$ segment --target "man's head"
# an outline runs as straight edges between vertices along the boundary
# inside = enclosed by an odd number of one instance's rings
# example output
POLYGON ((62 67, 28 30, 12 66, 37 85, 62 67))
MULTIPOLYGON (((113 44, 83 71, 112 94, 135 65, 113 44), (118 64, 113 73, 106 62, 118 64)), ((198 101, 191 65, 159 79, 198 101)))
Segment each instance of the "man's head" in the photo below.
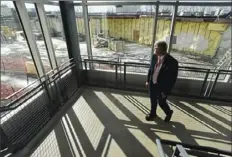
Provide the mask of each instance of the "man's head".
POLYGON ((154 53, 159 56, 162 56, 166 54, 167 52, 168 45, 167 44, 165 41, 157 41, 154 45, 154 53))

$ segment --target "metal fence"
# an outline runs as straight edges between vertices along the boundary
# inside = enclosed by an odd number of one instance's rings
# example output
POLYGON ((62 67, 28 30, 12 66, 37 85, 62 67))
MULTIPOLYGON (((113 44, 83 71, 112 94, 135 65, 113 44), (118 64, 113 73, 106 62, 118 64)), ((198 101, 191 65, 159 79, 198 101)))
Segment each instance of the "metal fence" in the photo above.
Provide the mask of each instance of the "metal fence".
MULTIPOLYGON (((93 56, 89 57, 88 55, 82 55, 82 62, 84 62, 84 60, 103 60, 109 62, 116 62, 122 64, 127 63, 134 63, 134 65, 138 64, 140 65, 141 63, 146 65, 145 67, 141 67, 137 66, 138 67, 132 66, 128 66, 127 69, 128 72, 142 73, 146 74, 147 72, 147 67, 149 67, 150 61, 150 60, 143 59, 134 57, 123 57, 117 56, 119 57, 113 56, 114 57, 102 56, 93 56)), ((229 66, 217 67, 216 65, 199 63, 189 62, 179 62, 179 66, 182 67, 192 68, 203 69, 210 69, 210 72, 213 71, 217 72, 219 70, 230 70, 231 66, 229 66)), ((203 79, 205 78, 205 74, 192 71, 185 71, 181 70, 179 75, 180 76, 198 79, 203 79)), ((108 69, 109 70, 113 70, 110 65, 106 66, 104 66, 97 64, 99 63, 94 63, 93 66, 93 68, 95 68, 99 70, 104 70, 108 69)), ((219 80, 224 80, 226 76, 226 75, 221 74, 218 79, 219 80)), ((209 80, 212 76, 212 79, 215 79, 216 77, 217 76, 212 73, 209 74, 209 80)), ((118 69, 123 71, 123 68, 118 69)), ((84 63, 83 66, 84 68, 84 63)))
MULTIPOLYGON (((83 59, 84 68, 87 72, 91 71, 91 74, 95 74, 95 77, 90 75, 87 76, 87 79, 93 79, 90 84, 97 85, 102 85, 108 81, 110 81, 112 86, 118 88, 124 87, 122 89, 129 88, 133 89, 137 88, 142 90, 146 90, 144 84, 149 66, 150 65, 145 63, 129 62, 124 62, 124 63, 113 61, 97 60, 83 59), (107 77, 106 73, 103 74, 102 72, 111 72, 111 75, 107 77), (91 63, 93 65, 91 70, 90 67, 91 63), (100 75, 105 77, 97 77, 100 75), (142 78, 139 81, 138 78, 142 78), (101 80, 104 78, 106 80, 101 80)), ((229 82, 231 78, 232 72, 231 70, 220 70, 208 68, 203 68, 183 66, 179 66, 178 74, 178 78, 175 86, 178 91, 174 89, 174 94, 186 96, 197 96, 207 98, 212 98, 212 93, 214 98, 224 96, 223 98, 229 97, 230 93, 226 93, 230 90, 225 90, 221 89, 220 92, 215 92, 215 87, 219 88, 222 84, 227 86, 230 88, 231 83, 229 82), (191 82, 196 82, 196 84, 193 84, 187 88, 186 84, 191 84, 191 82)))
POLYGON ((49 72, 47 75, 40 78, 28 86, 13 94, 9 100, 11 100, 8 104, 0 107, 1 121, 0 129, 1 137, 1 155, 8 153, 13 153, 23 148, 47 123, 54 115, 67 101, 78 89, 77 72, 75 64, 70 61, 60 67, 49 72), (16 96, 22 93, 21 95, 16 97, 16 96))

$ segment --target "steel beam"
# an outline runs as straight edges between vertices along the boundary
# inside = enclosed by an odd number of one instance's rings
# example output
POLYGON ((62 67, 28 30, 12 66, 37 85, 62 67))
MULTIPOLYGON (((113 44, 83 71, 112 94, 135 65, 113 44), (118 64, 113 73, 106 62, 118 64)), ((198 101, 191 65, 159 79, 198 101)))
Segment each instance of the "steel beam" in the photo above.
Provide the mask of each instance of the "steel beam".
MULTIPOLYGON (((157 5, 158 1, 145 1, 143 2, 139 0, 135 0, 131 2, 126 1, 124 0, 120 1, 118 0, 117 2, 109 1, 95 1, 97 2, 91 1, 86 3, 86 5, 91 6, 111 5, 157 5)), ((221 2, 215 0, 215 2, 199 2, 201 1, 197 2, 179 2, 179 5, 182 6, 231 6, 231 1, 219 1, 221 2)), ((162 1, 158 3, 161 5, 174 5, 177 3, 175 2, 166 1, 162 1)), ((83 3, 74 3, 74 5, 79 6, 83 3)))
POLYGON ((37 2, 36 4, 35 2, 35 7, 37 11, 38 16, 41 28, 44 38, 45 44, 47 51, 48 56, 50 64, 53 70, 54 69, 58 67, 57 62, 54 51, 53 44, 51 39, 49 30, 47 24, 47 19, 46 14, 45 12, 43 3, 41 3, 37 2))
POLYGON ((178 0, 176 4, 175 4, 172 18, 171 26, 170 37, 168 49, 168 50, 169 55, 172 48, 172 45, 173 35, 175 28, 176 19, 178 8, 178 0))
POLYGON ((14 1, 14 3, 15 7, 20 19, 22 26, 30 51, 31 55, 35 65, 37 72, 38 76, 41 77, 45 75, 45 72, 44 67, 42 63, 41 57, 37 46, 35 36, 33 35, 32 26, 31 27, 29 16, 24 2, 22 1, 14 1))
MULTIPOLYGON (((86 41, 87 47, 88 59, 92 59, 92 54, 91 39, 90 34, 89 23, 88 8, 86 4, 86 0, 83 0, 82 6, 83 10, 84 28, 85 26, 86 41)), ((90 65, 90 69, 92 69, 92 65, 90 65)))
POLYGON ((76 19, 75 14, 73 2, 67 1, 61 1, 59 2, 60 6, 60 10, 63 23, 65 37, 68 51, 68 54, 70 59, 73 58, 75 64, 77 69, 81 69, 82 68, 82 64, 80 63, 81 59, 78 36, 77 31, 76 19))
POLYGON ((156 36, 157 28, 158 17, 159 5, 159 0, 158 3, 157 3, 154 17, 154 24, 153 31, 152 44, 151 57, 151 59, 154 52, 154 45, 156 36))

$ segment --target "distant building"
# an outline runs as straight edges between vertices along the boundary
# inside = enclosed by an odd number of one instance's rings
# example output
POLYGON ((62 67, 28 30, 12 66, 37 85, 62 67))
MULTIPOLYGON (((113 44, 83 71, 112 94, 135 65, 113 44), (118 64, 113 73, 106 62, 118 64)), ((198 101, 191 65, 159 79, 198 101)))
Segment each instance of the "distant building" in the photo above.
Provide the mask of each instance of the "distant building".
POLYGON ((8 17, 12 17, 13 15, 12 8, 9 8, 9 7, 5 5, 1 5, 1 18, 8 17))
POLYGON ((135 13, 140 10, 140 6, 127 6, 117 5, 116 8, 116 13, 135 13))
POLYGON ((1 5, 1 15, 0 20, 1 26, 6 26, 12 30, 19 30, 21 29, 20 22, 19 22, 17 14, 14 8, 11 8, 5 5, 1 5))

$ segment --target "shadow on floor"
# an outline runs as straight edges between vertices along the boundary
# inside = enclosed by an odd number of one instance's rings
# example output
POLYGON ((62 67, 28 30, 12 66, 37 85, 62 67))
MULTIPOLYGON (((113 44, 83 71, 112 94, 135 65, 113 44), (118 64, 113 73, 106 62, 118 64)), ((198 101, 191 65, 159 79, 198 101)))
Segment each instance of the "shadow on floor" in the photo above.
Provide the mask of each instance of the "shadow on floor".
MULTIPOLYGON (((156 139, 160 137, 156 134, 159 132, 165 132, 178 138, 181 142, 191 144, 198 145, 196 138, 192 136, 195 135, 211 138, 206 140, 213 142, 218 142, 223 139, 227 142, 220 141, 222 143, 231 144, 230 139, 230 134, 229 130, 223 127, 206 116, 199 113, 188 106, 176 100, 170 100, 172 106, 205 125, 211 129, 215 128, 227 136, 208 132, 203 132, 199 130, 188 130, 181 122, 175 122, 165 123, 161 118, 157 117, 154 124, 150 123, 144 123, 133 114, 134 113, 111 94, 116 92, 103 91, 103 93, 113 104, 116 107, 131 120, 129 121, 119 119, 107 108, 105 104, 93 90, 89 90, 83 93, 82 97, 100 121, 104 127, 104 129, 96 149, 93 145, 73 108, 70 108, 54 130, 59 150, 61 157, 76 157, 78 152, 78 156, 97 157, 103 156, 106 157, 110 148, 110 144, 113 139, 116 142, 126 156, 130 157, 131 156, 138 157, 142 156, 146 157, 153 156, 151 152, 129 131, 130 127, 142 131, 154 144, 156 139)), ((149 109, 133 96, 125 93, 124 98, 128 101, 145 115, 149 113, 149 109)), ((227 124, 231 122, 204 108, 196 103, 190 104, 204 112, 227 124)), ((164 146, 164 150, 169 157, 172 153, 172 148, 164 146)), ((117 93, 121 95, 123 93, 117 93)), ((142 96, 138 94, 137 96, 142 96)))
POLYGON ((215 139, 223 140, 227 141, 231 143, 231 130, 227 128, 215 121, 206 116, 206 114, 208 114, 219 120, 222 123, 229 124, 229 126, 231 126, 231 122, 227 121, 228 120, 223 119, 217 115, 216 115, 212 112, 208 110, 202 109, 204 108, 200 106, 193 103, 190 103, 190 105, 197 107, 202 111, 206 113, 204 114, 202 114, 191 108, 184 103, 180 103, 182 102, 176 100, 172 100, 170 104, 174 107, 180 110, 189 116, 193 118, 200 123, 204 125, 213 131, 215 133, 212 133, 204 132, 198 134, 204 137, 207 137, 215 139))

